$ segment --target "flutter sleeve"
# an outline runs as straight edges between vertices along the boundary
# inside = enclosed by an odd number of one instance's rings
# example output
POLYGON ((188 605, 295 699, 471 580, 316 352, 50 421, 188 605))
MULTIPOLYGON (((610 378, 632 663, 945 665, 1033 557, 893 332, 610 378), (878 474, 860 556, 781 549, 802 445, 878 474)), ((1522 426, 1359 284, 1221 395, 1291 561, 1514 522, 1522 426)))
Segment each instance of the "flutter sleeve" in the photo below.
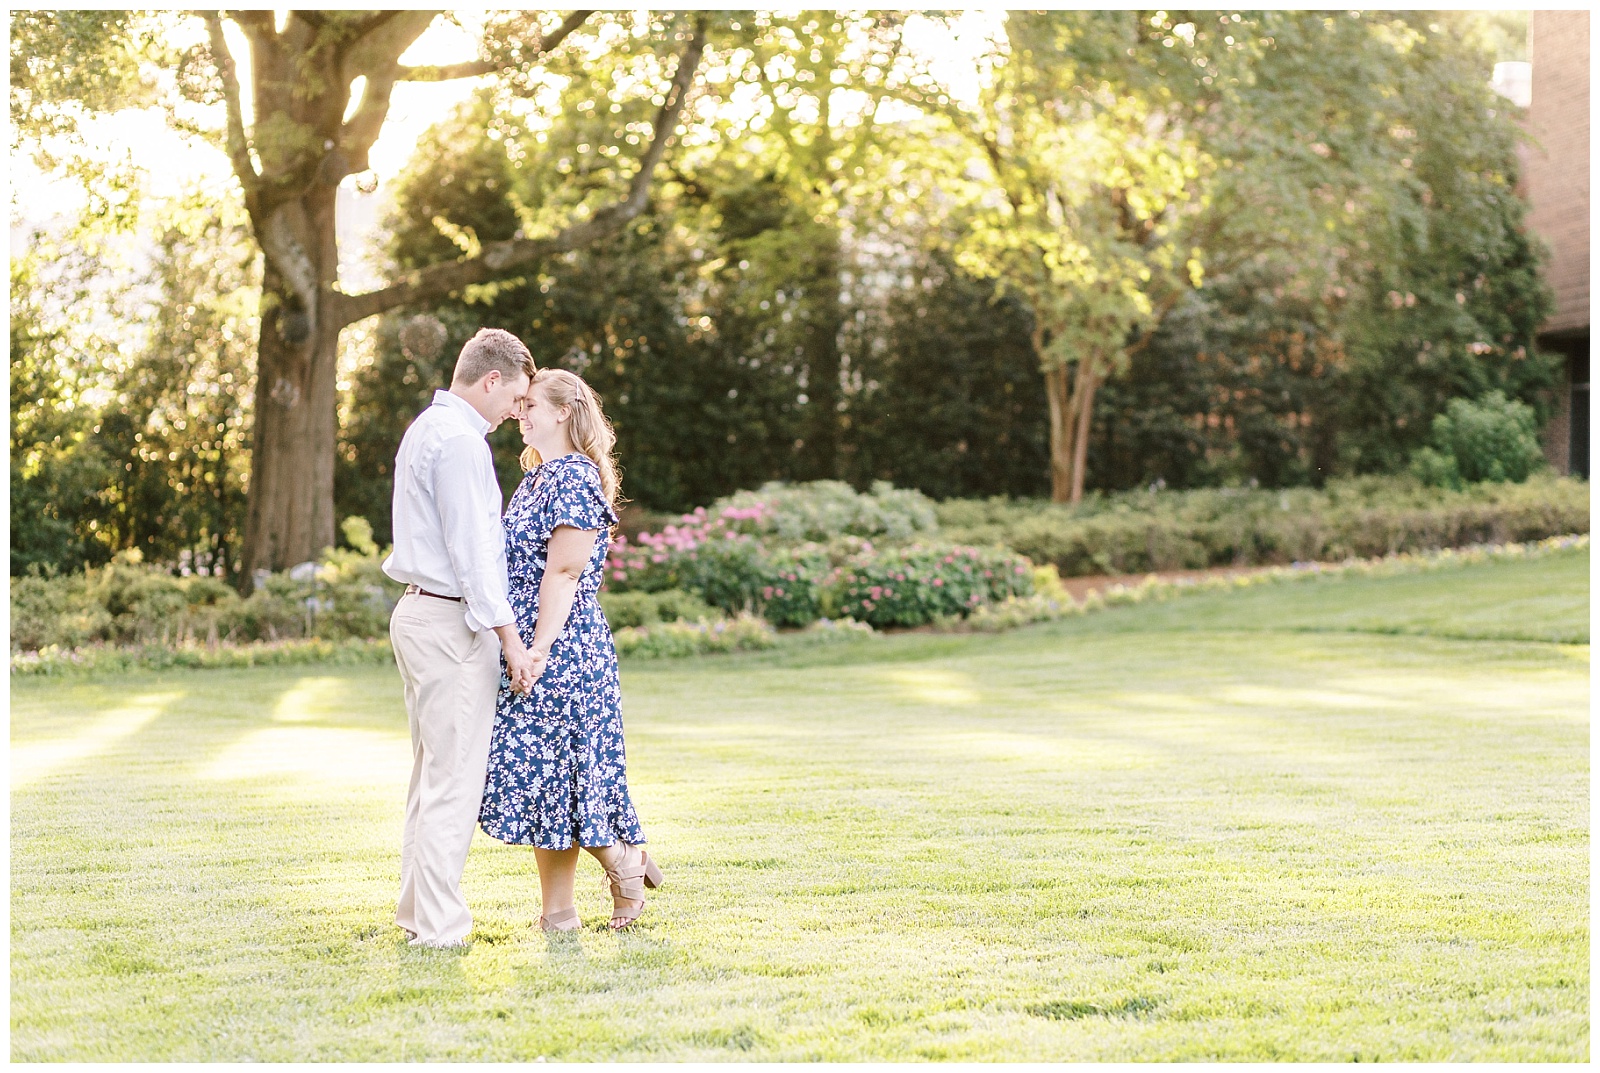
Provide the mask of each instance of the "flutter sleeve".
POLYGON ((564 462, 555 476, 556 482, 551 501, 551 529, 564 525, 587 531, 608 529, 617 523, 617 516, 603 492, 598 469, 592 461, 583 458, 564 462))

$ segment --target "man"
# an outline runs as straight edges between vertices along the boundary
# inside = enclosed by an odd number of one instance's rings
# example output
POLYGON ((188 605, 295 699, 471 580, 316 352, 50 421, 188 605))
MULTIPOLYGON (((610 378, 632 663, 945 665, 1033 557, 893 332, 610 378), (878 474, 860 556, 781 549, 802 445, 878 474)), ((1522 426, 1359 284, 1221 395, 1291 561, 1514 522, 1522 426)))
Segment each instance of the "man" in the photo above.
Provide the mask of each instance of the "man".
POLYGON ((533 660, 518 634, 508 596, 507 564, 500 516, 502 501, 486 436, 507 417, 519 415, 535 369, 530 352, 513 334, 499 329, 482 329, 460 351, 449 391, 436 391, 431 405, 409 426, 397 453, 393 505, 393 552, 382 565, 386 575, 408 586, 392 615, 390 637, 404 687, 414 755, 401 852, 401 885, 396 920, 415 947, 463 946, 473 923, 459 886, 483 793, 499 677, 498 656, 503 652, 513 688, 526 693, 532 686, 533 660))

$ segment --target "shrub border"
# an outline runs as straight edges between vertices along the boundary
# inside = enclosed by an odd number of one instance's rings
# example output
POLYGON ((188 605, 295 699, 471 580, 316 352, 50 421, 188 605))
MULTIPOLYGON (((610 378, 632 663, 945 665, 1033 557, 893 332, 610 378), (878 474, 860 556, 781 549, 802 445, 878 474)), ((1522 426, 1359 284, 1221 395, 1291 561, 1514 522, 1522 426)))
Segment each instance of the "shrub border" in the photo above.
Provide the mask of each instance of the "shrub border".
MULTIPOLYGON (((1334 563, 1298 563, 1243 575, 1165 580, 1152 575, 1135 585, 1114 584, 1103 593, 1094 590, 1080 603, 1063 592, 1059 598, 1038 594, 982 606, 966 618, 952 616, 935 622, 933 630, 952 633, 993 632, 1121 606, 1184 595, 1319 578, 1380 577, 1473 565, 1485 562, 1530 559, 1591 546, 1589 534, 1569 534, 1526 543, 1487 544, 1334 563)), ((318 639, 177 648, 92 646, 69 650, 50 646, 38 652, 10 656, 12 677, 52 677, 137 670, 228 669, 258 666, 386 663, 393 659, 388 639, 318 639)), ((780 634, 753 616, 722 623, 665 623, 617 631, 619 655, 627 659, 668 658, 847 640, 878 635, 871 627, 848 620, 780 634), (671 642, 659 646, 646 643, 653 633, 671 635, 671 642)))
POLYGON ((1161 601, 1179 596, 1318 578, 1337 579, 1350 576, 1381 577, 1459 567, 1487 562, 1538 558, 1562 551, 1589 548, 1591 538, 1588 533, 1556 536, 1522 543, 1482 544, 1420 552, 1403 552, 1372 559, 1351 559, 1336 563, 1311 562, 1264 568, 1250 573, 1200 578, 1164 579, 1151 574, 1135 585, 1116 583, 1104 591, 1092 590, 1079 602, 1063 591, 1058 598, 1037 594, 979 607, 967 618, 948 616, 935 622, 935 630, 952 633, 993 632, 1151 600, 1161 601))

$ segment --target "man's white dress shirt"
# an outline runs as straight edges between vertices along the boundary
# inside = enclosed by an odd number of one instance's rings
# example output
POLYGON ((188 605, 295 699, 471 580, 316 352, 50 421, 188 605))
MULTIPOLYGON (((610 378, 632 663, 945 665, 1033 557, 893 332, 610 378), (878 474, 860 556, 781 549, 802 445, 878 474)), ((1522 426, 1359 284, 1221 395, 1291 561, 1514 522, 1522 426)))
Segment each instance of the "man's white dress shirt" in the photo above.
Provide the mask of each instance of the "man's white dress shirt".
POLYGON ((501 517, 502 499, 486 437, 492 426, 467 402, 445 390, 436 391, 432 404, 415 420, 404 435, 396 459, 393 504, 393 550, 382 566, 389 578, 441 595, 466 597, 466 625, 475 631, 513 623, 515 618, 508 597, 508 572, 501 517))

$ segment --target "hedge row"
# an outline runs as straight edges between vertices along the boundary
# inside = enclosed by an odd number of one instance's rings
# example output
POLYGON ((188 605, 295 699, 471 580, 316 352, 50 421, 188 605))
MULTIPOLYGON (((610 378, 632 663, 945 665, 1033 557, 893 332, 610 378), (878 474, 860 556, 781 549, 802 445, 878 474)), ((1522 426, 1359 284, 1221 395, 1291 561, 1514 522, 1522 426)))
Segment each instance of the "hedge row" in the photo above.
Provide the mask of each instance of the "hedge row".
POLYGON ((1588 549, 1591 538, 1586 534, 1572 534, 1531 542, 1482 545, 1417 553, 1404 552, 1378 559, 1352 560, 1340 563, 1298 563, 1240 575, 1166 579, 1149 575, 1133 585, 1115 584, 1103 591, 1091 590, 1083 601, 1074 601, 1062 586, 1053 566, 1037 568, 1035 593, 982 607, 969 616, 944 618, 935 625, 944 632, 994 632, 1120 606, 1134 605, 1150 600, 1160 601, 1188 594, 1229 590, 1315 578, 1378 577, 1458 567, 1486 562, 1534 558, 1560 551, 1588 549))
POLYGON ((10 673, 22 676, 59 676, 80 673, 117 673, 135 670, 216 669, 309 664, 392 664, 393 656, 388 638, 374 639, 349 638, 337 641, 316 639, 236 644, 150 644, 127 646, 94 645, 77 648, 46 647, 38 651, 11 654, 10 673))
MULTIPOLYGON (((376 638, 329 641, 313 639, 240 644, 107 646, 98 645, 67 649, 52 646, 36 652, 17 653, 10 656, 10 672, 16 676, 64 676, 82 674, 121 673, 135 670, 218 669, 306 664, 392 664, 393 658, 389 640, 376 638)), ((656 659, 768 649, 780 644, 797 647, 832 643, 875 635, 870 626, 849 620, 819 621, 806 630, 780 635, 764 619, 742 614, 731 619, 701 622, 671 621, 618 628, 614 634, 616 649, 621 659, 656 659)))
POLYGON ((946 502, 938 507, 943 537, 968 543, 1003 545, 1039 564, 1054 564, 1064 577, 1366 558, 1484 543, 1520 542, 1589 531, 1589 489, 1586 481, 1542 475, 1520 484, 1478 484, 1462 490, 1428 488, 1409 478, 1361 478, 1330 483, 1325 489, 1145 491, 1095 498, 1078 507, 1005 500, 946 502))
POLYGON ((347 520, 345 535, 360 550, 330 550, 320 562, 269 576, 245 599, 219 578, 205 576, 176 576, 159 567, 138 562, 137 557, 72 575, 15 577, 10 580, 11 651, 35 651, 52 646, 68 649, 89 646, 184 648, 315 639, 324 641, 386 637, 390 612, 404 588, 381 573, 382 551, 371 543, 370 529, 362 518, 347 520))
MULTIPOLYGON (((1568 549, 1587 549, 1590 540, 1587 534, 1551 538, 1535 543, 1481 546, 1424 553, 1404 553, 1378 560, 1334 564, 1310 563, 1230 577, 1166 580, 1150 576, 1135 585, 1116 585, 1075 602, 1063 587, 1053 566, 1035 568, 1031 593, 982 605, 967 615, 950 614, 934 620, 935 629, 948 632, 993 632, 1126 605, 1196 593, 1315 578, 1386 575, 1447 568, 1495 560, 1530 558, 1568 549)), ((389 663, 393 658, 387 639, 347 639, 340 641, 308 640, 216 646, 93 646, 77 649, 49 648, 11 656, 11 673, 24 677, 182 668, 232 668, 269 665, 389 663)), ((651 625, 619 627, 614 633, 618 655, 627 659, 653 659, 839 642, 876 635, 871 626, 851 619, 818 621, 802 631, 779 635, 762 619, 742 614, 729 621, 658 621, 651 625)), ((678 602, 684 594, 663 594, 678 602)))

